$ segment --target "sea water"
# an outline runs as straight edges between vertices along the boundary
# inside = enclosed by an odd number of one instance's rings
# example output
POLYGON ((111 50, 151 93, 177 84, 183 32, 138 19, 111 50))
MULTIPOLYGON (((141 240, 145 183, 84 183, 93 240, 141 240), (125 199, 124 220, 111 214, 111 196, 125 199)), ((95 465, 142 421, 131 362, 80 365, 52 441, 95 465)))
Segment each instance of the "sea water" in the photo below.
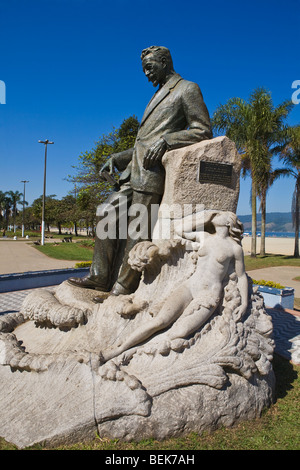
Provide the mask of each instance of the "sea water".
MULTIPOLYGON (((295 233, 293 232, 265 232, 265 236, 268 237, 272 237, 289 238, 293 238, 295 237, 295 233)), ((252 232, 250 231, 246 231, 248 232, 244 232, 243 236, 251 236, 252 232)), ((257 236, 259 237, 261 236, 261 232, 257 232, 257 236)))

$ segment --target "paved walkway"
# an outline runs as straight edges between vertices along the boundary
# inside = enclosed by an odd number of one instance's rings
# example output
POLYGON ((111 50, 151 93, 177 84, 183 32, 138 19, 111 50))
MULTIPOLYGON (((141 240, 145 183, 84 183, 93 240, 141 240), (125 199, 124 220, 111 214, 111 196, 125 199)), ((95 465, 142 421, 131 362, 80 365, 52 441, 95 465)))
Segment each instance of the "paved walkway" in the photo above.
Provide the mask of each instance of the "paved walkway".
POLYGON ((296 297, 300 298, 300 281, 293 280, 295 277, 300 276, 300 267, 286 266, 276 266, 278 267, 265 268, 253 270, 249 271, 248 274, 252 279, 257 280, 263 280, 276 282, 288 287, 294 288, 294 293, 296 297))
MULTIPOLYGON (((66 261, 53 259, 46 256, 24 241, 16 241, 12 240, 6 241, 0 239, 0 274, 5 274, 21 272, 56 269, 61 269, 75 266, 76 261, 66 261)), ((268 314, 272 316, 274 328, 274 338, 276 346, 275 351, 295 363, 300 365, 300 312, 275 309, 267 309, 268 314)), ((274 281, 295 289, 295 297, 300 297, 300 282, 292 280, 296 276, 300 276, 300 267, 274 267, 263 269, 255 270, 248 273, 252 278, 257 280, 261 279, 274 281)), ((0 294, 0 315, 18 311, 25 297, 32 290, 22 290, 24 291, 9 292, 0 294)))
POLYGON ((70 268, 75 266, 76 261, 60 260, 48 257, 36 249, 30 242, 14 240, 8 240, 0 238, 0 274, 23 273, 23 272, 56 269, 70 268))

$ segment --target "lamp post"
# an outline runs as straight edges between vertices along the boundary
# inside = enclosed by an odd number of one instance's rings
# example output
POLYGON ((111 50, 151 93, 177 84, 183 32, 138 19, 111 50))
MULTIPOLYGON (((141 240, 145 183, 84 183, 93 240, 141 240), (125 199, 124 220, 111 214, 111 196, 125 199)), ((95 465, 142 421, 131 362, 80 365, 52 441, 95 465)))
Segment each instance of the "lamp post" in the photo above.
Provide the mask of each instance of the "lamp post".
POLYGON ((20 181, 23 183, 24 183, 23 200, 23 206, 22 223, 22 238, 24 238, 25 232, 25 201, 25 185, 30 181, 24 180, 20 181))
POLYGON ((52 142, 47 139, 44 141, 40 140, 37 142, 44 144, 45 146, 45 153, 44 172, 44 180, 43 193, 42 212, 42 221, 41 240, 41 245, 44 245, 45 235, 45 204, 46 184, 46 172, 47 152, 47 145, 50 144, 54 144, 54 142, 52 142))

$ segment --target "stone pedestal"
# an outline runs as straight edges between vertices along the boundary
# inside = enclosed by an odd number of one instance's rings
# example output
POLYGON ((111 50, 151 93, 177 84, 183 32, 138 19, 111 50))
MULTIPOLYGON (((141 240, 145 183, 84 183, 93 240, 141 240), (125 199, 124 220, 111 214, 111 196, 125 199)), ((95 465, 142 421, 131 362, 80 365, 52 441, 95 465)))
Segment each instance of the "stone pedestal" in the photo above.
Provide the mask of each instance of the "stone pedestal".
POLYGON ((165 189, 161 204, 158 213, 158 218, 153 230, 153 240, 168 239, 176 236, 176 228, 173 223, 179 222, 185 217, 195 214, 197 218, 197 225, 204 224, 205 217, 204 212, 225 211, 236 213, 240 186, 240 180, 241 158, 234 143, 225 136, 222 136, 186 147, 167 152, 164 156, 162 162, 166 172, 165 189))
POLYGON ((183 206, 192 204, 194 210, 196 205, 202 206, 206 210, 218 210, 236 212, 239 194, 240 182, 241 157, 238 153, 235 145, 231 140, 224 136, 206 140, 196 144, 183 148, 167 152, 164 156, 162 162, 166 171, 165 189, 162 201, 162 206, 167 205, 173 205, 183 206))

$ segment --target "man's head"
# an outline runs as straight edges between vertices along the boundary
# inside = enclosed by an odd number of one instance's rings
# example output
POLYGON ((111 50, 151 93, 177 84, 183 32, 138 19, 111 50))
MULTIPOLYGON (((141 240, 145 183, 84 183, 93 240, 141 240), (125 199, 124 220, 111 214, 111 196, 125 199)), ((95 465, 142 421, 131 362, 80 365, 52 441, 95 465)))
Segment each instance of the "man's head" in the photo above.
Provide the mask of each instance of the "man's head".
POLYGON ((174 72, 173 64, 172 59, 170 52, 166 47, 158 46, 152 46, 148 48, 143 50, 141 56, 143 69, 145 74, 149 81, 151 81, 155 87, 159 84, 159 85, 163 85, 166 81, 168 75, 174 72))

